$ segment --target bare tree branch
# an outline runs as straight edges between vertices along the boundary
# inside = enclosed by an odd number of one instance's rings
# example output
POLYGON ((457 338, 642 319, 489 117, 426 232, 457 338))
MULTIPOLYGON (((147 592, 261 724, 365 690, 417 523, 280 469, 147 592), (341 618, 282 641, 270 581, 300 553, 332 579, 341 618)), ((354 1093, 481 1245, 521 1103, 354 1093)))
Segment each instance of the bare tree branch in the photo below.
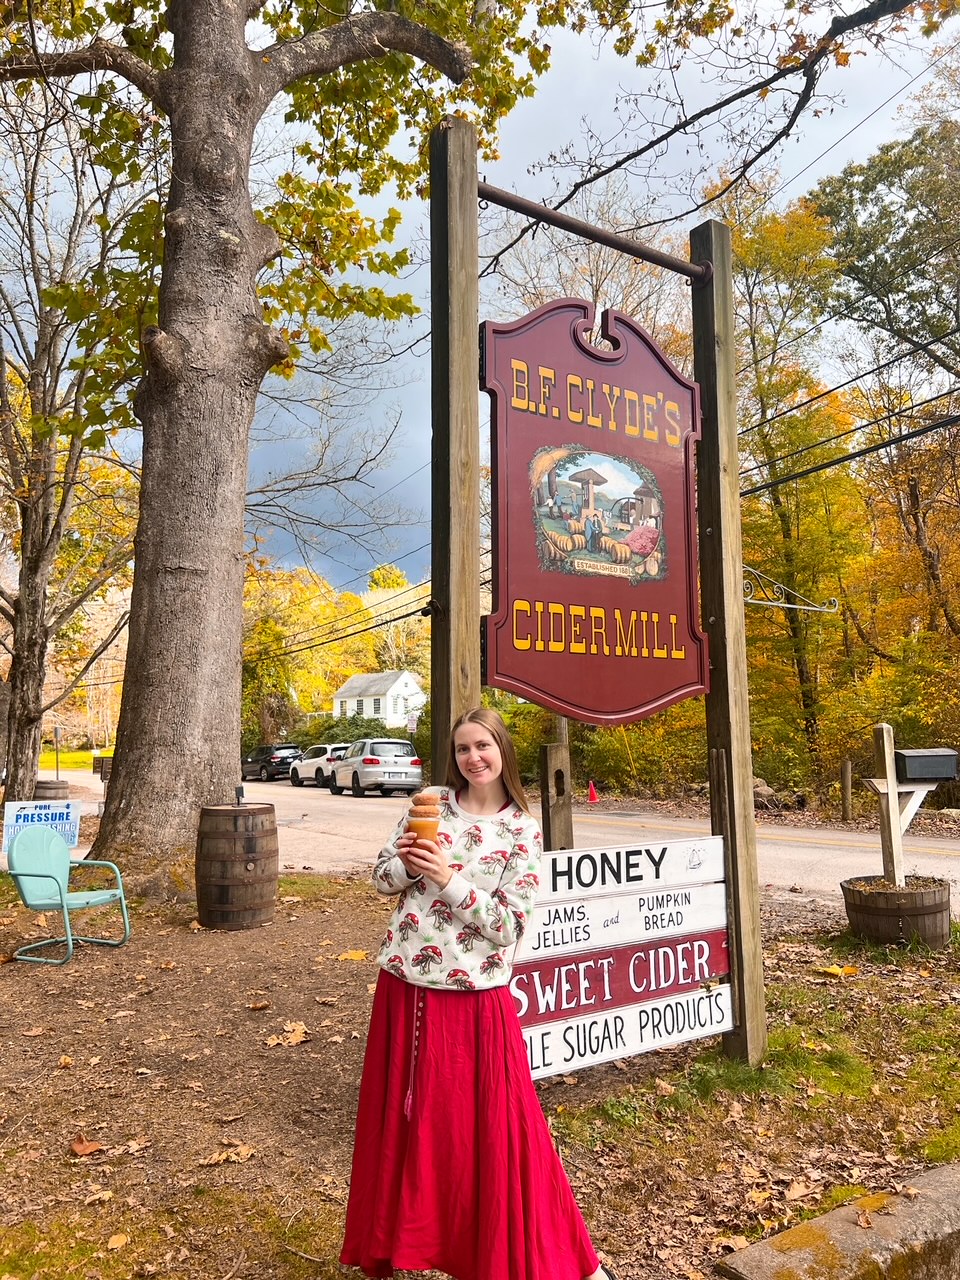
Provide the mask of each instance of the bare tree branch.
POLYGON ((122 631, 126 628, 129 618, 129 612, 124 612, 116 621, 108 634, 100 643, 85 663, 64 688, 57 696, 41 708, 42 716, 65 700, 76 688, 93 665, 113 643, 122 631))
POLYGON ((62 79, 98 71, 108 71, 116 73, 133 85, 158 108, 162 106, 161 84, 160 77, 148 64, 129 50, 98 38, 85 48, 58 53, 33 53, 9 57, 0 61, 0 82, 38 79, 62 79))
MULTIPOLYGON (((835 17, 824 34, 814 43, 806 55, 783 63, 768 75, 752 81, 724 97, 682 118, 638 147, 622 154, 609 164, 594 168, 573 184, 562 198, 550 205, 555 210, 560 210, 586 188, 629 166, 645 156, 661 148, 676 136, 684 134, 751 97, 764 97, 771 89, 799 77, 803 83, 798 98, 786 121, 760 150, 745 157, 730 182, 714 195, 696 205, 695 211, 706 207, 735 185, 765 155, 790 134, 813 95, 820 75, 843 37, 903 12, 911 7, 913 0, 875 0, 849 15, 835 17)), ((516 236, 493 256, 480 274, 487 275, 496 271, 503 256, 535 230, 537 223, 527 223, 516 236)), ((673 220, 665 217, 653 226, 673 220)), ((684 209, 683 217, 692 211, 684 209)))

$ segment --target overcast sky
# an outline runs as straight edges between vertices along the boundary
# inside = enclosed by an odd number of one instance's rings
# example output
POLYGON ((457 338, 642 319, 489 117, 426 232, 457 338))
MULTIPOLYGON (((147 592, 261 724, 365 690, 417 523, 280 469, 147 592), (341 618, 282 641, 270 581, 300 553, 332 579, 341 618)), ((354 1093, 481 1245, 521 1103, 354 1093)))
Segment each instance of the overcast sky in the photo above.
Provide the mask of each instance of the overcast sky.
MULTIPOLYGON (((850 161, 862 161, 882 143, 909 131, 911 124, 901 113, 929 80, 934 44, 922 41, 917 46, 854 58, 849 67, 831 72, 826 82, 837 97, 818 119, 809 112, 796 135, 784 144, 776 158, 782 181, 778 201, 795 200, 822 177, 837 173, 850 161)), ((559 147, 582 138, 584 116, 601 133, 614 122, 613 112, 621 84, 640 74, 611 55, 598 56, 584 41, 564 32, 555 38, 553 65, 533 99, 522 102, 503 126, 499 162, 481 164, 481 177, 493 185, 519 192, 533 199, 548 198, 554 188, 551 175, 527 172, 559 147)), ((419 522, 389 536, 379 557, 347 546, 331 547, 332 556, 321 554, 314 565, 336 588, 364 590, 366 573, 383 559, 398 563, 413 583, 428 576, 430 567, 429 534, 429 347, 422 342, 419 358, 403 362, 404 386, 384 396, 379 411, 388 416, 396 408, 402 412, 402 441, 382 474, 382 487, 405 495, 419 522)), ((413 205, 406 212, 406 233, 415 238, 426 234, 426 207, 413 205)), ((413 274, 407 283, 424 307, 430 281, 425 267, 413 274)), ((959 24, 955 22, 937 37, 940 48, 956 42, 959 24)), ((408 336, 425 331, 429 323, 426 315, 412 323, 408 336)), ((487 398, 481 398, 481 427, 485 432, 489 417, 487 398)), ((700 212, 690 221, 697 224, 710 215, 700 212)), ((283 545, 277 542, 272 553, 284 557, 283 545)), ((255 453, 253 467, 263 463, 255 453)), ((710 158, 722 164, 724 155, 710 158)))

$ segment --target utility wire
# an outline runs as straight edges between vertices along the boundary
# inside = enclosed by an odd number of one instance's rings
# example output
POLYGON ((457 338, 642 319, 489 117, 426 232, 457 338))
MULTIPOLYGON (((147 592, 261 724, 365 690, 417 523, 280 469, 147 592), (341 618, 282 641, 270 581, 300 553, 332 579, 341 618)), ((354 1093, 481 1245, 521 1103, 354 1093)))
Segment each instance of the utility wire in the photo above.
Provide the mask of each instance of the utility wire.
POLYGON ((739 492, 741 498, 758 494, 873 453, 917 438, 939 429, 960 423, 960 413, 928 424, 911 432, 887 439, 831 460, 739 492))
POLYGON ((917 352, 924 350, 960 332, 960 328, 955 327, 942 335, 912 346, 907 350, 872 368, 856 375, 795 405, 785 408, 763 420, 743 429, 738 432, 739 438, 784 417, 798 412, 802 409, 857 382, 881 371, 917 352))
POLYGON ((288 640, 296 642, 310 638, 315 638, 348 623, 352 620, 374 612, 374 608, 381 611, 392 607, 403 597, 413 592, 425 592, 429 594, 429 583, 412 584, 406 588, 399 589, 392 595, 377 602, 374 607, 363 605, 349 613, 331 618, 289 636, 288 640))
POLYGON ((379 629, 411 617, 424 616, 424 608, 418 608, 386 619, 382 619, 360 628, 328 638, 319 640, 291 649, 282 648, 253 655, 249 655, 244 658, 245 662, 258 662, 268 657, 284 658, 341 641, 379 629))
POLYGON ((960 41, 945 48, 923 68, 869 113, 840 136, 802 168, 768 194, 758 207, 762 207, 792 184, 844 141, 858 131, 866 123, 883 110, 936 67, 942 61, 960 47, 960 41))
MULTIPOLYGON (((832 312, 793 337, 779 344, 776 350, 778 354, 835 320, 850 320, 856 323, 868 322, 870 318, 858 314, 855 310, 848 308, 832 312)), ((960 235, 931 251, 927 256, 932 257, 949 252, 960 244, 960 235)), ((911 274, 909 268, 891 277, 891 288, 911 274)), ((748 363, 737 369, 736 374, 740 376, 750 371, 752 365, 748 363)))
MULTIPOLYGON (((325 620, 291 635, 287 638, 294 641, 304 639, 335 626, 339 626, 353 618, 369 612, 369 606, 362 606, 350 613, 325 620)), ((423 590, 427 584, 420 583, 397 590, 396 595, 378 603, 380 607, 388 606, 392 600, 416 590, 423 590)), ((398 563, 430 547, 429 541, 398 558, 398 563)), ((325 593, 317 592, 300 603, 307 603, 321 598, 325 593)), ((330 591, 337 595, 343 594, 344 587, 334 589, 331 585, 330 591)), ((369 574, 361 574, 350 582, 357 581, 369 574)))
POLYGON ((915 413, 916 410, 957 394, 960 388, 955 387, 945 392, 932 396, 925 400, 912 403, 900 410, 896 410, 869 421, 861 423, 845 431, 820 441, 815 442, 778 457, 760 462, 741 470, 739 474, 741 479, 756 471, 760 471, 799 456, 814 449, 818 449, 881 424, 889 422, 894 419, 915 413))

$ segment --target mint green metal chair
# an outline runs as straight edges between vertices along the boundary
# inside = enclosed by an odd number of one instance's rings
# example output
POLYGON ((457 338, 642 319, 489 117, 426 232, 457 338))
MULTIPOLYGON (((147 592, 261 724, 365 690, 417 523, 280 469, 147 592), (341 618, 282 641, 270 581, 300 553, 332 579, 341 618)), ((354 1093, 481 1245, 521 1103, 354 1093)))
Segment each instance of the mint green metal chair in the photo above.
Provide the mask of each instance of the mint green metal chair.
POLYGON ((63 919, 63 935, 20 947, 13 955, 16 960, 62 965, 71 959, 76 941, 116 947, 124 944, 130 938, 130 925, 120 871, 112 862, 93 860, 71 862, 69 848, 60 834, 42 825, 21 830, 12 841, 8 856, 8 868, 23 903, 29 910, 40 913, 59 911, 63 919), (71 912, 109 905, 119 905, 123 921, 123 937, 118 939, 84 936, 74 933, 71 924, 71 912), (116 887, 90 891, 71 891, 68 884, 74 869, 88 867, 108 868, 115 877, 116 887), (58 959, 35 953, 52 946, 66 946, 66 955, 58 959))

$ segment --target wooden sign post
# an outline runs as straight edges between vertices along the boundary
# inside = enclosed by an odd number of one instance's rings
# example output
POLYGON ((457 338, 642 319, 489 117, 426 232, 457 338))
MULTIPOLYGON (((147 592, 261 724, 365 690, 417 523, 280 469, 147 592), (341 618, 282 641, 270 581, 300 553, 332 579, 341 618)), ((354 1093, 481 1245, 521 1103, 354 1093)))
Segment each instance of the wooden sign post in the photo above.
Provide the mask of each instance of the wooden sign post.
POLYGON ((431 215, 432 439, 432 578, 431 677, 432 777, 441 782, 452 723, 463 711, 480 703, 479 487, 480 483, 478 377, 478 291, 477 140, 475 127, 462 119, 450 118, 432 132, 430 146, 431 215))
POLYGON ((702 419, 697 471, 702 623, 709 640, 710 688, 706 698, 712 831, 724 837, 731 916, 731 961, 736 1027, 723 1038, 726 1055, 757 1065, 765 1055, 767 1039, 763 981, 746 653, 738 467, 731 238, 728 226, 712 220, 693 230, 690 239, 692 260, 713 264, 712 279, 693 287, 694 374, 700 388, 702 419))

